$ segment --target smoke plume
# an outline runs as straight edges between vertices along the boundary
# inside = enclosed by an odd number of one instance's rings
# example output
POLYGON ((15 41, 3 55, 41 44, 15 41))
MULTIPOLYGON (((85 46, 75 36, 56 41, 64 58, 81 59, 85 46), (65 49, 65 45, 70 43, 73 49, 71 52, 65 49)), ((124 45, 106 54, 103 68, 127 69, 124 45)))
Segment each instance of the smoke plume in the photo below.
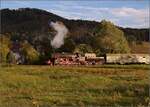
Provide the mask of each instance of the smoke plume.
POLYGON ((51 42, 52 47, 55 48, 60 48, 62 44, 63 46, 64 42, 64 39, 66 36, 68 32, 68 30, 65 25, 61 22, 57 22, 59 21, 55 22, 51 22, 50 25, 50 26, 54 28, 55 31, 56 29, 57 33, 51 42))

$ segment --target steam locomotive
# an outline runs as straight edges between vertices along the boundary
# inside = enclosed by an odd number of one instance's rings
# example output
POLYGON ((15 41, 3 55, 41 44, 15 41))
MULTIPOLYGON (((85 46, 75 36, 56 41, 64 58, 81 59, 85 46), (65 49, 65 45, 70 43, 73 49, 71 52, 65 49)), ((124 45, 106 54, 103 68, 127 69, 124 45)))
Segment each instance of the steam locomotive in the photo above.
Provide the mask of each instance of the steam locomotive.
POLYGON ((103 57, 97 57, 95 53, 86 53, 84 54, 86 55, 82 56, 78 53, 73 54, 67 53, 57 53, 53 54, 51 59, 47 61, 47 64, 52 65, 92 65, 109 64, 150 64, 150 55, 148 54, 107 54, 103 57))

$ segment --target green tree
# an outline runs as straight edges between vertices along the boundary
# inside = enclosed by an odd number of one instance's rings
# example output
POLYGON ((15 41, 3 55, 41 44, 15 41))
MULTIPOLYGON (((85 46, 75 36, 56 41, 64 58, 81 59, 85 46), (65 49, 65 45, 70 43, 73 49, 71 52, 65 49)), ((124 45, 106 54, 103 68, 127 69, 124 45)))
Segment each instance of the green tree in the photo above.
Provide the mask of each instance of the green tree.
POLYGON ((75 52, 77 52, 83 55, 84 54, 88 52, 93 52, 93 51, 90 45, 84 44, 81 44, 77 45, 74 51, 75 52))
POLYGON ((64 52, 73 52, 75 48, 75 44, 73 40, 70 38, 66 38, 64 42, 64 45, 60 46, 62 47, 58 49, 59 51, 64 52))
POLYGON ((129 53, 130 51, 130 47, 129 49, 128 43, 125 37, 123 32, 116 27, 113 23, 103 20, 100 24, 99 28, 97 28, 95 32, 96 32, 96 39, 95 37, 96 41, 95 39, 96 43, 96 50, 99 50, 100 51, 99 54, 114 53, 129 53))
POLYGON ((0 63, 6 63, 7 62, 7 58, 6 58, 8 53, 10 52, 10 47, 11 43, 10 38, 6 35, 0 35, 0 63))
POLYGON ((31 44, 30 44, 26 41, 22 43, 22 54, 24 54, 26 58, 28 64, 36 64, 38 62, 40 54, 33 48, 31 44))

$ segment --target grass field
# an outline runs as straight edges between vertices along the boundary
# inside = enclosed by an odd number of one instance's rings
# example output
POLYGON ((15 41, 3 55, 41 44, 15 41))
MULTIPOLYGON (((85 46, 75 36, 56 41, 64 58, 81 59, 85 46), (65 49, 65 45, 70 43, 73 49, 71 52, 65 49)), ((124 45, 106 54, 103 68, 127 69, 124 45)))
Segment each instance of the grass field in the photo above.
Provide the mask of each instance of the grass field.
POLYGON ((131 54, 132 53, 138 54, 137 53, 149 54, 150 50, 150 43, 148 42, 142 42, 142 44, 130 45, 131 50, 131 54))
POLYGON ((114 106, 112 107, 121 106, 136 106, 140 107, 145 106, 147 107, 150 101, 149 92, 149 80, 150 70, 149 72, 150 67, 147 65, 102 65, 95 67, 64 67, 56 66, 58 67, 40 66, 22 66, 0 67, 0 107, 38 107, 61 106, 82 106, 80 107, 89 106, 99 106, 103 107, 114 106))

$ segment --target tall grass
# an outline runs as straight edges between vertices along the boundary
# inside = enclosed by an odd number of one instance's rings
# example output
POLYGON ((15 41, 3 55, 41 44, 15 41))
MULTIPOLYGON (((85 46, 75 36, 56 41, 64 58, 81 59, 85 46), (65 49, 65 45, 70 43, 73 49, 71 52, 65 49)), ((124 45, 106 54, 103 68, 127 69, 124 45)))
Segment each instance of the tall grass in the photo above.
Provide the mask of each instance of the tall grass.
POLYGON ((42 107, 57 106, 114 106, 112 107, 121 106, 147 106, 150 100, 149 93, 149 65, 114 65, 116 66, 110 65, 100 65, 102 66, 88 67, 67 67, 57 66, 53 67, 47 66, 22 66, 0 67, 0 106, 5 107, 9 106, 16 107, 34 107, 38 106, 42 107))

